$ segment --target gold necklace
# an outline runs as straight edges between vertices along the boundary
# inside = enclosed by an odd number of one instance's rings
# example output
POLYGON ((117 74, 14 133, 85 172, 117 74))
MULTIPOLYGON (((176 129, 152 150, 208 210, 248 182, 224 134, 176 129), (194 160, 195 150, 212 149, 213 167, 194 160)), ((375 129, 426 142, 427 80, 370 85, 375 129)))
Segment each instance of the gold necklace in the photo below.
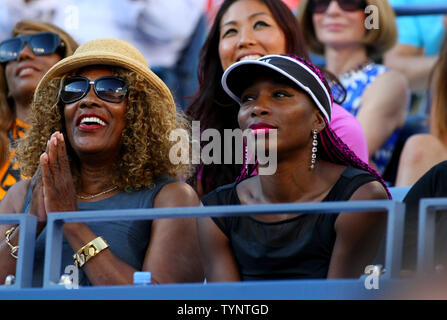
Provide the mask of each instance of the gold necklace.
POLYGON ((107 194, 119 188, 115 184, 114 186, 108 189, 96 194, 85 196, 84 196, 77 194, 77 197, 84 200, 90 200, 105 194, 107 194))

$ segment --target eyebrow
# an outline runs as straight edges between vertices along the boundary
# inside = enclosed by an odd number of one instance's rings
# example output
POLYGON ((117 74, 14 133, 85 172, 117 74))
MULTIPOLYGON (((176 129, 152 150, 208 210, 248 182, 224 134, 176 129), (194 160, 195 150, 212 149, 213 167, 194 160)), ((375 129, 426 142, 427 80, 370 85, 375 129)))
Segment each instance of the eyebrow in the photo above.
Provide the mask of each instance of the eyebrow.
MULTIPOLYGON (((256 17, 256 16, 265 15, 270 15, 266 12, 258 12, 251 14, 248 18, 251 20, 252 19, 256 17)), ((233 21, 229 21, 222 25, 220 28, 224 28, 222 27, 229 25, 233 25, 237 24, 236 21, 232 20, 233 21)))

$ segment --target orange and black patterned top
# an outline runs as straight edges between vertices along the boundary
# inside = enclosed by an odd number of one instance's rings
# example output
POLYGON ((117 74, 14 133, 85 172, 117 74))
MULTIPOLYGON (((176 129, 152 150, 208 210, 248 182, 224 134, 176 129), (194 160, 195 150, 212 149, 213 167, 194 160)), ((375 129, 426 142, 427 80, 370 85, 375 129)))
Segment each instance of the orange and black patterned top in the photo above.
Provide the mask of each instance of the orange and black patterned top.
POLYGON ((21 179, 20 171, 16 162, 12 160, 15 153, 15 150, 19 139, 23 138, 30 125, 16 118, 15 122, 12 127, 7 133, 7 135, 10 141, 10 154, 9 158, 0 168, 0 179, 1 183, 0 188, 0 201, 4 197, 9 188, 21 179))

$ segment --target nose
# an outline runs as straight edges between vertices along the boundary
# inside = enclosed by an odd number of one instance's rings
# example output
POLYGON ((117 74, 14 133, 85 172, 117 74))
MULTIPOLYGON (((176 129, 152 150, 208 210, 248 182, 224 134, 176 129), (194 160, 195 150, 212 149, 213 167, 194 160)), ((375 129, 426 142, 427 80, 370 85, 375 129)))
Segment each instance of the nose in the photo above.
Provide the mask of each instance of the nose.
POLYGON ((252 118, 256 117, 260 117, 264 116, 269 115, 271 111, 266 102, 262 99, 258 99, 251 109, 251 111, 250 115, 252 118))
POLYGON ((326 14, 333 14, 340 13, 340 11, 342 11, 341 7, 339 5, 337 0, 331 0, 328 7, 326 10, 326 14))
POLYGON ((17 58, 17 61, 20 61, 32 58, 34 57, 34 53, 33 52, 27 44, 25 44, 23 48, 20 52, 17 58))
POLYGON ((253 45, 256 43, 252 30, 249 28, 244 28, 240 31, 240 35, 238 43, 238 47, 241 48, 253 45))
POLYGON ((80 100, 79 104, 81 108, 89 107, 94 106, 98 106, 100 101, 99 102, 100 99, 99 98, 94 91, 93 85, 90 83, 87 90, 88 90, 86 95, 80 100))

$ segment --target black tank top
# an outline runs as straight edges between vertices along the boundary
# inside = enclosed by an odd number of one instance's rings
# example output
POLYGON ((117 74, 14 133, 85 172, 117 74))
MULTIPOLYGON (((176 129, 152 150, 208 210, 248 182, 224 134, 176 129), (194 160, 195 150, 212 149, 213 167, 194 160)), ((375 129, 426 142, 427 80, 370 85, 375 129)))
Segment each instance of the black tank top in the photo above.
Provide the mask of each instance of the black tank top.
MULTIPOLYGON (((231 217, 211 218, 230 240, 232 249, 237 262, 242 280, 290 279, 311 278, 326 278, 336 235, 334 227, 338 214, 301 214, 293 218, 276 222, 263 222, 249 216, 243 217, 231 217)), ((347 167, 323 201, 340 201, 349 200, 354 192, 361 186, 372 181, 377 181, 376 177, 363 170, 347 167)), ((239 205, 240 201, 237 194, 236 187, 239 182, 220 187, 201 198, 204 205, 239 205)))

